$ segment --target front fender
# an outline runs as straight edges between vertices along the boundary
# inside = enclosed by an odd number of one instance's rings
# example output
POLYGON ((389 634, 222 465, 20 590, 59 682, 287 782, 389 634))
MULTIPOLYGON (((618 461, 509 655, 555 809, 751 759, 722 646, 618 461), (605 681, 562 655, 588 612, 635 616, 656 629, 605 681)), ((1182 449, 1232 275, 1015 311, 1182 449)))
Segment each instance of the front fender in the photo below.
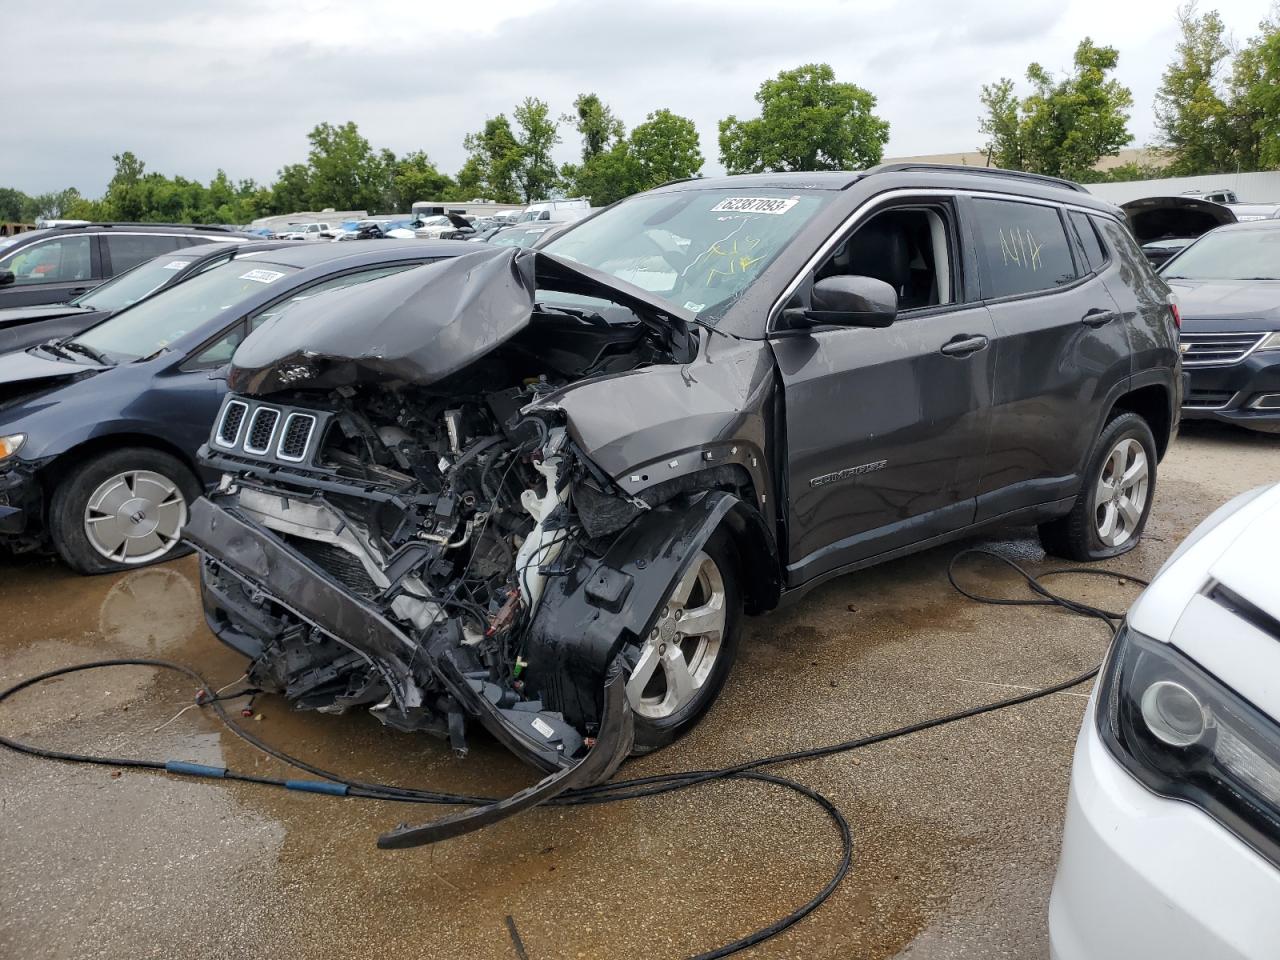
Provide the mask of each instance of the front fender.
POLYGON ((776 605, 780 585, 776 548, 759 513, 732 494, 712 490, 681 502, 672 502, 644 513, 616 537, 603 557, 587 559, 566 575, 550 578, 526 638, 526 683, 550 709, 561 711, 571 724, 590 735, 600 726, 603 692, 608 667, 627 644, 638 644, 654 623, 661 605, 692 558, 723 524, 733 532, 743 557, 750 610, 764 610, 776 605))

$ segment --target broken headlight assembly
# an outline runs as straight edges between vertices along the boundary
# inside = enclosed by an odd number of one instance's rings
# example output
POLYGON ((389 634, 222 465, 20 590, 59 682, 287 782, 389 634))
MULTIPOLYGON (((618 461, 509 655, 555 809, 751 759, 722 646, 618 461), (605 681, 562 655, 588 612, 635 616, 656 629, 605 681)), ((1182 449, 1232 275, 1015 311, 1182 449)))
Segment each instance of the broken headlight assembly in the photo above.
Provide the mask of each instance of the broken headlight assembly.
POLYGON ((1280 725, 1175 648, 1139 634, 1126 624, 1119 632, 1099 684, 1097 722, 1102 739, 1118 762, 1143 785, 1158 795, 1194 804, 1270 861, 1280 866, 1280 725))

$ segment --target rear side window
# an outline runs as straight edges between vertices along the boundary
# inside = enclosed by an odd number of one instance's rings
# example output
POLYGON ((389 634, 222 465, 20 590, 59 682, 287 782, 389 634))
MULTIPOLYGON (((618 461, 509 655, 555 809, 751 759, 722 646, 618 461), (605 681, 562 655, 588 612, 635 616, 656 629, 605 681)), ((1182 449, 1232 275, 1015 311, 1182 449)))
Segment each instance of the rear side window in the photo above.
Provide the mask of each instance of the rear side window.
POLYGON ((107 245, 113 275, 121 273, 143 262, 161 254, 166 253, 187 245, 185 237, 159 234, 121 234, 103 236, 107 245))
POLYGON ((1107 256, 1090 217, 1086 214, 1072 210, 1069 216, 1080 242, 1088 269, 1091 273, 1100 269, 1106 261, 1107 256))
POLYGON ((1069 241, 1057 208, 1015 201, 974 199, 975 231, 986 270, 984 293, 987 298, 998 298, 1050 290, 1075 281, 1077 275, 1069 241))
POLYGON ((0 270, 9 270, 15 274, 15 285, 34 285, 48 283, 73 282, 90 279, 92 274, 90 244, 91 238, 83 235, 58 237, 21 247, 14 253, 0 259, 0 270))

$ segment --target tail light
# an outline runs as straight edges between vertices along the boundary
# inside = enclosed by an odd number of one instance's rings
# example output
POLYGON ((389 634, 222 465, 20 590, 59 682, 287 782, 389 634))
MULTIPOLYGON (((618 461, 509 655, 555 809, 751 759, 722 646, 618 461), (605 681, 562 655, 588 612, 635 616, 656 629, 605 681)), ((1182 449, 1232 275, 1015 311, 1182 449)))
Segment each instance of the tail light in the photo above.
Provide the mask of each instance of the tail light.
POLYGON ((1181 318, 1179 306, 1175 294, 1170 293, 1167 298, 1169 308, 1175 327, 1180 330, 1181 328, 1181 318))

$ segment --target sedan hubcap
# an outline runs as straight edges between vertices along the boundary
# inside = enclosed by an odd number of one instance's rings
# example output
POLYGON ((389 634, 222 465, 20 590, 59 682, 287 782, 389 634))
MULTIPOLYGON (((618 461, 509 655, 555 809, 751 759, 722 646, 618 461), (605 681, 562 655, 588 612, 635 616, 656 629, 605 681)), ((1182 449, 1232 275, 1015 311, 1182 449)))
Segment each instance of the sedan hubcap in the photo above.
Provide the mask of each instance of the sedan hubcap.
POLYGON ((636 713, 648 719, 664 719, 676 713, 692 700, 710 676, 721 648, 726 618, 724 580, 714 561, 701 551, 676 585, 644 643, 626 688, 631 705, 636 713))
POLYGON ((1118 442, 1104 461, 1095 491, 1095 527, 1099 539, 1105 546, 1114 547, 1127 542, 1136 532, 1146 505, 1149 489, 1149 464, 1145 450, 1137 440, 1125 439, 1118 442))
POLYGON ((139 469, 115 475, 98 486, 88 499, 84 517, 85 532, 90 545, 102 556, 115 562, 132 565, 150 562, 169 552, 177 543, 187 516, 187 503, 178 485, 164 475, 139 469))

